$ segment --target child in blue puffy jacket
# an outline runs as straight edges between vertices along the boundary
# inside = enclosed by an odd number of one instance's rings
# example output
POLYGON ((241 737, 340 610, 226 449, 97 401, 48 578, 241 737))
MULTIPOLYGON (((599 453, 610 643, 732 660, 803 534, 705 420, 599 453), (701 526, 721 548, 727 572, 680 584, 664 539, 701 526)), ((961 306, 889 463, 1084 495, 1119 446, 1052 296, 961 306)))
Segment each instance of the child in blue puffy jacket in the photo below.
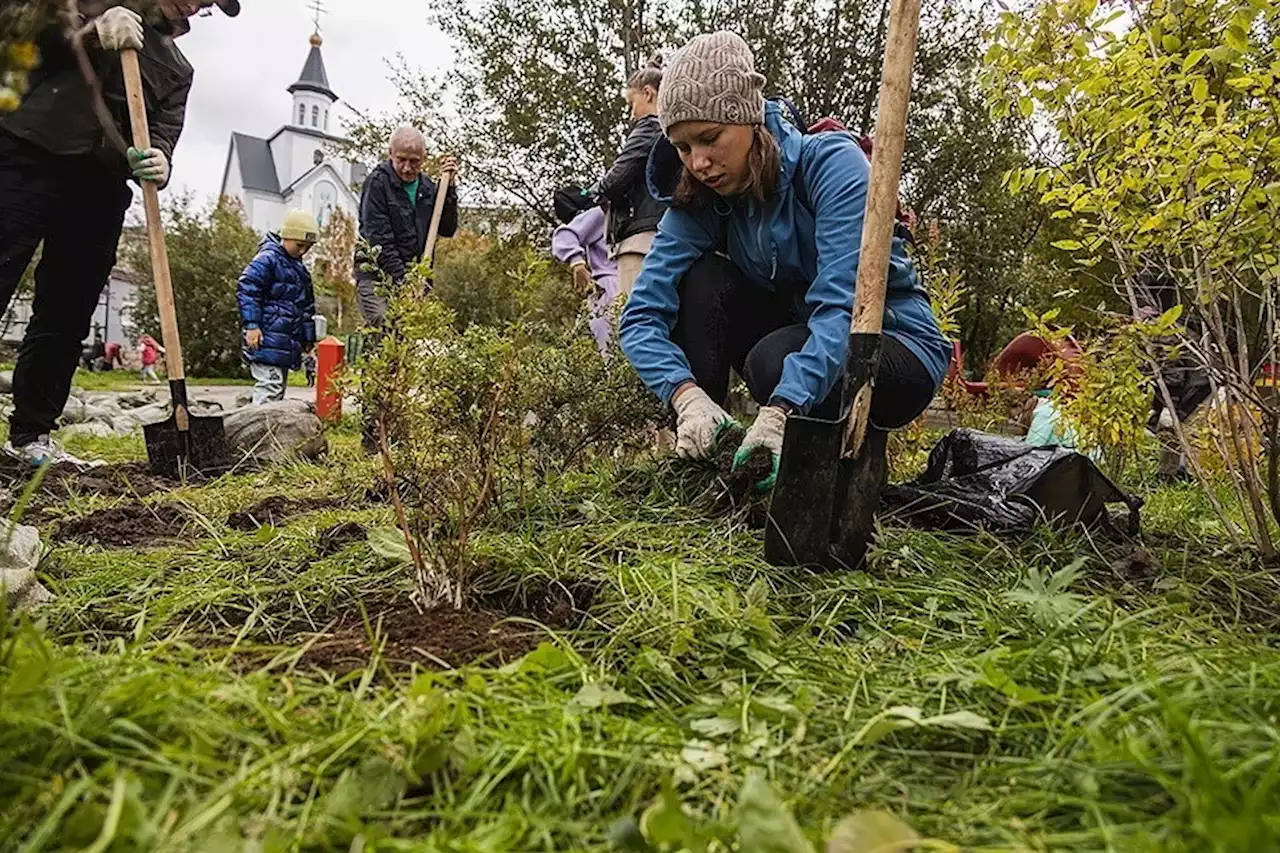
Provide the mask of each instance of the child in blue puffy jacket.
POLYGON ((319 225, 311 214, 296 209, 286 215, 279 235, 268 234, 260 245, 258 254, 246 268, 238 281, 237 300, 244 332, 244 357, 255 380, 253 399, 255 405, 284 399, 289 369, 300 369, 303 350, 310 351, 316 339, 314 320, 315 300, 311 276, 302 259, 318 240, 319 225))

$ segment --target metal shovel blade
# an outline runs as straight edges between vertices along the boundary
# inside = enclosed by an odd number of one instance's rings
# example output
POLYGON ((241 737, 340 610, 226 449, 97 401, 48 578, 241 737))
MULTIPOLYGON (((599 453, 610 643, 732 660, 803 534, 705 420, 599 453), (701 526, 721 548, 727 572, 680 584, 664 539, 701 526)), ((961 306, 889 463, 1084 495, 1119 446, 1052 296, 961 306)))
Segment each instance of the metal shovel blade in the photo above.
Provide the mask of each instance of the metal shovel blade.
POLYGON ((157 474, 179 479, 191 474, 202 476, 212 476, 223 473, 231 467, 222 416, 198 416, 191 414, 184 379, 170 380, 170 389, 175 413, 163 421, 144 425, 144 435, 150 467, 157 474), (180 422, 185 421, 185 430, 180 422))
MULTIPOLYGON (((860 567, 874 532, 874 513, 878 506, 886 471, 884 453, 887 433, 870 428, 860 452, 842 459, 849 413, 837 421, 792 415, 788 417, 776 483, 766 520, 765 557, 770 564, 780 566, 812 566, 835 570, 860 567)), ((880 342, 879 334, 852 334, 842 394, 845 402, 856 400, 859 390, 873 383, 879 360, 880 342)))

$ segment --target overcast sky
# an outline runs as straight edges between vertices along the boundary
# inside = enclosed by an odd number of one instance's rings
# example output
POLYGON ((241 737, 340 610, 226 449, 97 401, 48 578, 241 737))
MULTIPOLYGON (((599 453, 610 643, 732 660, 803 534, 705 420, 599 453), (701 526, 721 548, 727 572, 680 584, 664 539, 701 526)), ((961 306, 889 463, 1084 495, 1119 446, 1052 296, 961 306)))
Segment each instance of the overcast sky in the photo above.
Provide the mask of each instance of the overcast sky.
MULTIPOLYGON (((286 90, 298 77, 308 53, 313 19, 306 0, 242 0, 242 13, 232 20, 219 13, 193 20, 191 32, 178 42, 195 69, 195 80, 186 115, 186 125, 175 154, 172 190, 190 189, 201 202, 219 192, 231 131, 266 137, 288 121, 292 100, 286 90)), ((446 69, 454 57, 446 37, 426 19, 430 5, 417 0, 325 0, 326 13, 321 19, 322 49, 331 86, 341 99, 335 118, 352 117, 345 105, 376 114, 395 106, 395 90, 388 81, 385 60, 399 53, 431 74, 446 69)))

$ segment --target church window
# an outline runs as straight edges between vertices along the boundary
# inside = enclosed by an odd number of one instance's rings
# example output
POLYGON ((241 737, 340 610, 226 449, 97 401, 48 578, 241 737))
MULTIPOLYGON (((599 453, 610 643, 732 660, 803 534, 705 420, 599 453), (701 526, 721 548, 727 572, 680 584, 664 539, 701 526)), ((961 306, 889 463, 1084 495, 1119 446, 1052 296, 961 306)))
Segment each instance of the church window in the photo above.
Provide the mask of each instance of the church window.
POLYGON ((311 114, 311 125, 314 127, 318 127, 319 123, 319 110, 318 106, 313 106, 311 114))
POLYGON ((300 104, 298 108, 298 116, 297 123, 300 125, 305 125, 305 118, 306 108, 304 104, 300 104))

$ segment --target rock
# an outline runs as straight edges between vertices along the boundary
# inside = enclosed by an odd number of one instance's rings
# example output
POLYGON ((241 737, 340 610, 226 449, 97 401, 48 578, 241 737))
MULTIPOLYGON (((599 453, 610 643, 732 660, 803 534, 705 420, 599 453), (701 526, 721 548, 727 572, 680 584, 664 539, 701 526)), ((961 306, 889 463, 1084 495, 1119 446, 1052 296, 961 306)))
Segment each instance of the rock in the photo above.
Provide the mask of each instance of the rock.
POLYGON ((81 399, 73 394, 68 399, 62 412, 61 419, 61 424, 75 424, 84 422, 87 418, 87 406, 81 399))
POLYGON ((224 425, 229 448, 234 458, 261 464, 277 463, 299 458, 315 459, 327 451, 327 438, 310 402, 298 400, 286 400, 257 406, 246 406, 224 417, 224 425))
POLYGON ((0 394, 11 394, 12 390, 13 376, 12 371, 0 371, 0 394))
POLYGON ((169 402, 163 403, 154 403, 122 412, 121 420, 128 419, 132 427, 163 421, 171 415, 169 402))
MULTIPOLYGON (((94 420, 65 426, 59 430, 59 437, 64 438, 75 435, 88 435, 98 437, 112 437, 121 433, 113 423, 94 420)), ((125 434, 132 428, 124 430, 125 434)))
POLYGON ((0 520, 0 559, 0 583, 10 609, 23 610, 32 609, 52 599, 52 594, 39 583, 34 573, 40 559, 42 548, 37 528, 24 525, 14 525, 6 519, 0 520))
POLYGON ((159 397, 158 393, 156 389, 143 389, 138 391, 129 393, 116 395, 116 401, 121 409, 135 409, 143 407, 158 401, 159 397))

